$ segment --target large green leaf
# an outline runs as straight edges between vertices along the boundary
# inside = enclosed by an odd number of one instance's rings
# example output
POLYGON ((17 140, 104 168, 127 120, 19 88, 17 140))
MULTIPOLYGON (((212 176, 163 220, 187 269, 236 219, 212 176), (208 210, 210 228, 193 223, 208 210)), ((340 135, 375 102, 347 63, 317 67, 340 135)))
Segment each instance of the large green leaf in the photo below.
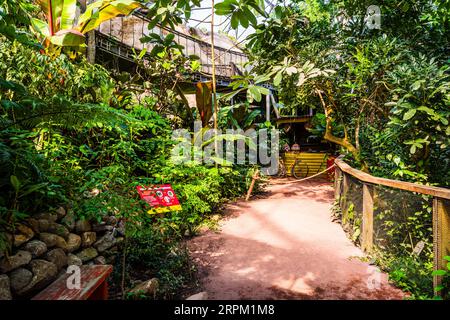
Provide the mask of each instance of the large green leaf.
POLYGON ((50 35, 50 33, 49 28, 47 23, 41 20, 34 18, 31 19, 31 24, 34 31, 38 33, 44 35, 42 36, 49 37, 50 35))
POLYGON ((273 80, 275 86, 279 86, 281 82, 282 78, 282 72, 280 71, 278 72, 277 72, 274 78, 274 82, 273 80))
POLYGON ((47 19, 49 20, 49 26, 50 24, 49 8, 52 8, 51 12, 52 12, 53 31, 55 34, 58 30, 57 25, 58 18, 60 18, 63 8, 64 0, 38 0, 38 2, 43 12, 47 15, 47 19))
POLYGON ((70 29, 73 27, 75 16, 76 18, 76 6, 77 0, 64 0, 64 4, 62 10, 60 20, 60 30, 66 29, 70 29))
POLYGON ((412 118, 416 113, 417 109, 412 109, 408 110, 405 114, 404 113, 403 120, 406 121, 412 118))
POLYGON ((69 30, 62 30, 58 32, 53 36, 49 37, 50 42, 56 45, 61 46, 78 46, 84 43, 85 41, 85 37, 83 34, 76 30, 71 29, 69 30))
POLYGON ((251 102, 254 100, 258 102, 262 101, 261 100, 261 93, 258 87, 253 85, 251 85, 248 87, 247 96, 248 100, 251 102))
POLYGON ((249 21, 246 15, 243 11, 237 11, 236 14, 238 16, 240 23, 244 28, 248 28, 249 24, 249 21))
POLYGON ((435 270, 432 272, 432 276, 444 276, 448 273, 444 270, 435 270))
POLYGON ((215 8, 215 13, 219 15, 224 15, 228 14, 232 12, 234 7, 230 2, 225 1, 217 4, 213 7, 215 8))
POLYGON ((21 184, 19 180, 15 175, 11 175, 10 178, 11 185, 13 186, 16 192, 18 192, 20 188, 21 184))
POLYGON ((97 1, 93 3, 88 5, 85 12, 79 17, 78 25, 76 29, 82 33, 86 33, 97 28, 100 24, 104 22, 120 15, 128 15, 138 8, 143 7, 139 2, 131 0, 120 0, 108 1, 97 1))
POLYGON ((235 12, 231 17, 231 26, 233 29, 237 29, 239 25, 239 18, 237 14, 235 12))
POLYGON ((251 24, 254 26, 257 25, 257 20, 255 16, 248 7, 244 7, 243 9, 243 13, 251 24))

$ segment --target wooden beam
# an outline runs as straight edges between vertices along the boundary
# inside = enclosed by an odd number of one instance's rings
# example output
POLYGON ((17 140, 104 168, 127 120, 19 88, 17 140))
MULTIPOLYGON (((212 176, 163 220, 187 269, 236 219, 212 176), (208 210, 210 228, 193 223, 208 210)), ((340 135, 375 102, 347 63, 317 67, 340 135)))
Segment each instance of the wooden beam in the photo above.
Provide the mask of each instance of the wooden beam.
POLYGON ((342 180, 342 171, 338 168, 336 168, 335 171, 335 179, 334 183, 335 187, 335 201, 338 201, 340 204, 340 199, 341 193, 340 195, 342 180))
POLYGON ((302 123, 309 122, 310 121, 312 117, 310 116, 301 116, 297 117, 285 117, 287 118, 282 117, 276 120, 277 124, 283 124, 298 123, 302 123))
POLYGON ((361 246, 364 252, 369 253, 372 251, 373 245, 373 222, 374 200, 374 189, 372 185, 367 184, 363 184, 363 206, 362 223, 361 242, 361 246))
POLYGON ((245 201, 249 201, 250 197, 254 187, 256 180, 259 179, 259 171, 257 168, 252 177, 252 179, 251 184, 249 188, 246 196, 245 201))
MULTIPOLYGON (((445 256, 450 256, 450 202, 436 197, 433 200, 433 240, 434 262, 434 270, 447 270, 447 263, 444 259, 445 256)), ((442 283, 442 277, 438 276, 433 276, 433 286, 436 287, 442 283)))
POLYGON ((349 184, 350 183, 348 175, 342 173, 343 178, 342 181, 342 192, 340 196, 339 203, 342 210, 342 221, 346 223, 347 223, 348 218, 347 201, 348 196, 349 184))
POLYGON ((87 33, 88 40, 87 43, 87 61, 92 64, 95 64, 96 50, 95 31, 96 30, 92 30, 87 33))
POLYGON ((429 195, 440 198, 445 199, 450 199, 450 189, 440 187, 428 186, 419 184, 377 177, 375 177, 362 171, 355 169, 351 167, 341 159, 337 158, 335 161, 336 165, 344 172, 349 174, 364 182, 375 184, 408 191, 429 195))
POLYGON ((271 92, 270 96, 270 100, 271 98, 272 105, 274 109, 277 120, 278 118, 279 120, 280 116, 276 101, 275 100, 274 96, 271 92))

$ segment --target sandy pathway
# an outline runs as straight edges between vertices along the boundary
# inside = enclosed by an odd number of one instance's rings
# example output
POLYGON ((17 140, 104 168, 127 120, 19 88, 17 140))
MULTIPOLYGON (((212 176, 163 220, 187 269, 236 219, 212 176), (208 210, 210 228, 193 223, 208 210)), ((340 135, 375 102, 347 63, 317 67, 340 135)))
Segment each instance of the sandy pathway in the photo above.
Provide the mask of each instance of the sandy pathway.
POLYGON ((227 206, 227 218, 220 223, 220 232, 208 232, 191 240, 188 245, 199 271, 199 276, 203 290, 208 291, 208 299, 402 299, 402 292, 387 283, 387 276, 376 271, 375 268, 357 258, 363 256, 362 252, 348 240, 340 225, 331 221, 330 210, 333 200, 333 190, 331 184, 324 181, 315 181, 285 184, 286 180, 273 180, 268 188, 268 194, 248 202, 241 201, 227 206))

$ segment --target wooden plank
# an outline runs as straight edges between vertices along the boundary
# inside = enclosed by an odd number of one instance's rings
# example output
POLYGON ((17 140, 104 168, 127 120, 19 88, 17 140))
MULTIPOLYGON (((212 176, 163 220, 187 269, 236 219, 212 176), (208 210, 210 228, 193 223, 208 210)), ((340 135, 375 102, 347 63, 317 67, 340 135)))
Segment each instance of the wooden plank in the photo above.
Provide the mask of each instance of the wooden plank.
POLYGON ((106 282, 107 278, 112 271, 112 265, 84 265, 80 267, 81 284, 80 289, 71 289, 67 288, 67 279, 72 274, 64 274, 33 298, 31 300, 87 300, 91 295, 95 294, 94 297, 105 296, 105 287, 101 286, 106 282), (98 287, 102 293, 95 293, 98 287))
POLYGON ((315 153, 311 152, 301 152, 289 151, 284 153, 285 157, 291 157, 296 159, 299 158, 306 157, 319 158, 323 158, 328 155, 326 154, 328 153, 319 152, 315 153))
POLYGON ((93 30, 87 33, 88 40, 87 47, 87 61, 92 64, 95 64, 96 52, 96 48, 95 31, 93 30))
POLYGON ((311 163, 315 163, 319 164, 325 161, 323 158, 309 158, 305 157, 293 158, 288 158, 290 157, 286 158, 286 161, 295 162, 297 160, 303 161, 307 161, 311 163))
POLYGON ((107 281, 103 281, 103 282, 88 298, 88 300, 107 300, 108 298, 108 285, 107 281))
POLYGON ((272 93, 270 95, 271 102, 275 112, 276 118, 279 119, 280 117, 279 111, 277 105, 277 104, 274 97, 272 93))
POLYGON ((367 184, 363 184, 363 206, 362 223, 361 246, 364 252, 371 253, 373 246, 373 222, 374 200, 374 189, 372 185, 367 184))
POLYGON ((389 179, 377 177, 371 175, 351 167, 341 159, 337 158, 334 163, 343 171, 351 175, 364 182, 381 185, 398 189, 430 195, 440 198, 446 199, 450 199, 450 189, 439 187, 428 186, 424 185, 396 180, 389 179))
POLYGON ((347 175, 343 173, 342 186, 342 192, 339 203, 342 210, 342 220, 346 222, 347 222, 348 214, 347 206, 347 202, 349 187, 350 182, 349 179, 348 175, 347 175))
POLYGON ((279 124, 299 123, 309 122, 312 118, 312 116, 300 116, 298 117, 288 117, 284 118, 282 117, 276 120, 276 123, 279 124))
MULTIPOLYGON (((434 262, 434 270, 447 270, 447 261, 443 260, 445 256, 450 256, 450 202, 436 197, 433 200, 433 240, 434 262)), ((442 277, 438 276, 433 276, 433 282, 434 288, 442 283, 442 277)))
POLYGON ((326 169, 326 160, 329 154, 325 153, 318 153, 296 152, 286 152, 284 155, 284 163, 287 170, 287 176, 292 176, 291 171, 294 164, 297 159, 301 161, 296 167, 296 172, 301 172, 299 171, 304 170, 308 167, 308 176, 316 174, 326 169))
POLYGON ((335 188, 335 201, 339 201, 337 202, 340 203, 340 199, 341 193, 340 195, 342 180, 342 171, 338 168, 336 168, 335 173, 335 182, 334 180, 335 188))

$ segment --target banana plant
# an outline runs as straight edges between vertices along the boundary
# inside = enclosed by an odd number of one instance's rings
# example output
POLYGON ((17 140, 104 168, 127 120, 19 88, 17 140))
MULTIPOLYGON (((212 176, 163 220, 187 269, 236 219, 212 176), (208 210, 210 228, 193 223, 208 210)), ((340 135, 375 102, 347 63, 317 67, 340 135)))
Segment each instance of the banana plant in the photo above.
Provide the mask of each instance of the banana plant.
POLYGON ((139 2, 132 0, 102 0, 96 1, 88 5, 84 13, 80 15, 77 23, 75 25, 77 0, 37 0, 41 9, 46 15, 46 21, 35 18, 31 19, 32 29, 38 34, 45 38, 47 47, 50 43, 59 46, 78 46, 84 44, 86 33, 96 28, 102 23, 120 15, 128 15, 138 8, 143 6, 139 2))
POLYGON ((199 82, 196 86, 196 105, 199 112, 202 123, 202 127, 206 127, 213 114, 212 97, 212 82, 199 82))

